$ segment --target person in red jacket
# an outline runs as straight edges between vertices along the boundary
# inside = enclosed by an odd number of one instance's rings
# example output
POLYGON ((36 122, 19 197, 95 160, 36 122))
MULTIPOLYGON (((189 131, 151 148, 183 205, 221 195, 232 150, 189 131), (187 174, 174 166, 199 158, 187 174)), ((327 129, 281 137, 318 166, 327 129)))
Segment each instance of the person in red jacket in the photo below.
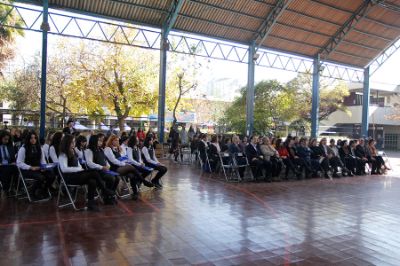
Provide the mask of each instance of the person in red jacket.
POLYGON ((145 133, 144 132, 140 127, 137 132, 137 137, 138 137, 140 141, 144 141, 145 137, 145 133))
POLYGON ((279 156, 282 160, 286 167, 285 172, 285 179, 288 179, 289 170, 293 170, 291 171, 297 176, 295 177, 299 178, 300 174, 299 170, 296 167, 292 160, 291 160, 288 148, 282 141, 282 139, 277 139, 276 142, 276 148, 279 154, 279 156))

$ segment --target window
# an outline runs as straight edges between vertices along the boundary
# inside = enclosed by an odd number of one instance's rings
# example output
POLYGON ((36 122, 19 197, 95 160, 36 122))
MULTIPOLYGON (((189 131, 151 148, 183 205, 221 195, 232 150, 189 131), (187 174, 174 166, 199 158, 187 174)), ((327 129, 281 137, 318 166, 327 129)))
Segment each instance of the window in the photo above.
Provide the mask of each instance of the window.
POLYGON ((385 134, 385 149, 390 150, 397 150, 398 144, 398 134, 385 134))

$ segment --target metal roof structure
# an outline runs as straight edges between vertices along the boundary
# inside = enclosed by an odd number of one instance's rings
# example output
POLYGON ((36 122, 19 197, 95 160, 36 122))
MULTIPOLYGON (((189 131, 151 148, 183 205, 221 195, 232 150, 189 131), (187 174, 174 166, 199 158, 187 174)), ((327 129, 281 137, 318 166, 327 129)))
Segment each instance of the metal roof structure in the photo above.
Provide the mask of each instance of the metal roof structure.
MULTIPOLYGON (((398 41, 400 36, 400 0, 353 0, 349 1, 329 0, 190 0, 182 1, 168 0, 49 0, 49 7, 98 16, 122 20, 158 28, 162 28, 171 11, 171 7, 174 1, 183 3, 177 15, 173 28, 175 30, 248 45, 255 40, 257 48, 264 48, 312 58, 320 54, 321 60, 361 68, 369 66, 388 48, 398 41)), ((42 5, 42 0, 22 0, 21 2, 42 5)))

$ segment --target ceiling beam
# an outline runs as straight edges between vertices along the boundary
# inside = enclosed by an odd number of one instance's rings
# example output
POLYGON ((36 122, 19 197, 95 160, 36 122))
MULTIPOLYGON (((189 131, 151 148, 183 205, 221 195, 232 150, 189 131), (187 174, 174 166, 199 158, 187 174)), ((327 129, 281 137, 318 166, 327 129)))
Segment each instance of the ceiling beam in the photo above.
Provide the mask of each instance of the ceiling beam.
POLYGON ((164 23, 163 24, 163 30, 164 38, 168 38, 169 33, 173 27, 178 17, 179 13, 182 8, 184 3, 185 3, 185 0, 172 0, 171 6, 169 10, 169 13, 164 23))
POLYGON ((273 27, 276 23, 279 18, 293 0, 277 0, 275 5, 269 13, 267 18, 266 19, 262 24, 257 31, 258 32, 257 36, 255 36, 254 40, 256 44, 256 48, 255 51, 257 52, 261 46, 272 30, 273 27))
POLYGON ((362 19, 366 17, 369 12, 371 11, 371 7, 385 0, 367 0, 362 2, 362 3, 357 9, 341 27, 337 31, 324 46, 320 50, 318 53, 321 57, 322 61, 328 59, 331 53, 335 51, 339 44, 344 40, 347 35, 362 19))

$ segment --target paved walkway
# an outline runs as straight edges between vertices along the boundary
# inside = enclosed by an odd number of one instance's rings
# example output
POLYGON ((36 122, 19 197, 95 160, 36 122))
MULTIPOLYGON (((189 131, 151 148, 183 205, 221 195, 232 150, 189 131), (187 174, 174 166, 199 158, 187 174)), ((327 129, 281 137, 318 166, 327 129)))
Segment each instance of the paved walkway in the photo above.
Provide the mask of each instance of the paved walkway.
MULTIPOLYGON (((20 201, 2 199, 0 203, 0 265, 197 265, 400 265, 400 185, 399 172, 393 172, 388 176, 374 176, 334 179, 316 179, 296 182, 228 184, 207 175, 202 176, 199 170, 195 167, 170 164, 168 175, 164 180, 165 188, 161 191, 150 191, 142 193, 140 201, 123 200, 116 206, 104 206, 101 213, 75 212, 70 209, 56 210, 54 202, 42 204, 30 204, 20 201)), ((396 170, 399 166, 396 154, 390 154, 396 170)))

